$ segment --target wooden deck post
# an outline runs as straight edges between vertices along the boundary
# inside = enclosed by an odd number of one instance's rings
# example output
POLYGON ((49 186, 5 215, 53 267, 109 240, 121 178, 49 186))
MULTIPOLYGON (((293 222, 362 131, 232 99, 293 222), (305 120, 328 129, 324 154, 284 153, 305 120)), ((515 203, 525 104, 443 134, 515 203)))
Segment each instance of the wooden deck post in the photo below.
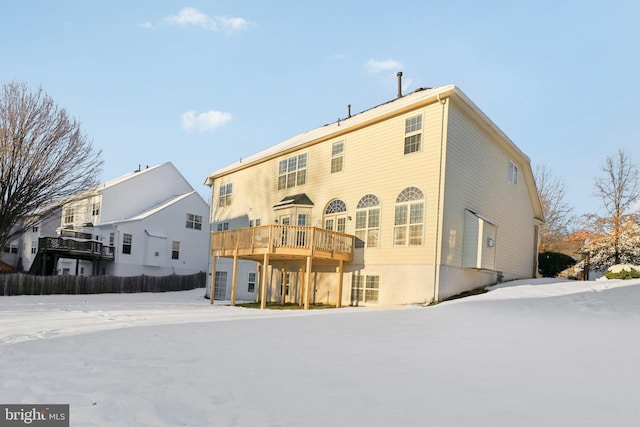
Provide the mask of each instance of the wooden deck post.
POLYGON ((258 302, 259 300, 261 285, 262 270, 262 266, 258 261, 257 266, 257 274, 255 286, 257 286, 257 289, 255 289, 255 302, 258 302))
POLYGON ((236 302, 237 277, 238 259, 237 254, 234 254, 233 261, 232 281, 231 300, 231 306, 235 306, 236 302))
POLYGON ((306 281, 305 286, 304 305, 304 309, 307 310, 310 308, 310 292, 312 272, 312 256, 308 256, 306 264, 306 281))
MULTIPOLYGON (((216 265, 218 256, 233 260, 231 305, 236 305, 239 260, 250 260, 257 263, 257 275, 254 290, 256 302, 260 302, 261 308, 266 308, 267 301, 278 301, 278 292, 281 304, 294 303, 308 309, 312 301, 316 301, 316 295, 312 294, 314 285, 313 264, 318 259, 333 260, 334 270, 338 275, 337 289, 338 295, 332 299, 337 307, 343 306, 344 264, 351 262, 351 247, 348 241, 339 240, 347 235, 315 227, 295 226, 277 224, 265 226, 213 233, 211 249, 212 263, 211 291, 213 298, 211 305, 215 300, 215 281, 216 265), (276 284, 278 271, 282 276, 282 287, 279 293, 276 284), (277 266, 270 266, 270 260, 272 253, 277 259, 277 266), (287 269, 292 265, 296 266, 290 271, 296 273, 295 279, 287 269), (287 281, 290 277, 289 287, 287 292, 287 281)), ((330 294, 326 295, 327 302, 332 302, 330 294)))
POLYGON ((211 277, 210 298, 210 304, 213 305, 214 303, 215 281, 216 273, 217 256, 213 254, 212 255, 212 266, 211 277))
POLYGON ((305 276, 305 268, 303 264, 299 269, 298 272, 296 284, 296 301, 299 306, 303 306, 303 300, 304 288, 303 283, 305 276))
POLYGON ((336 308, 340 308, 341 306, 342 297, 343 281, 343 262, 344 261, 340 260, 339 265, 337 269, 337 272, 339 276, 338 279, 338 284, 337 297, 336 308))
POLYGON ((286 301, 286 292, 287 272, 286 267, 282 267, 282 280, 281 299, 281 304, 285 305, 286 301))
POLYGON ((264 255, 262 267, 261 287, 260 308, 262 309, 266 308, 266 297, 267 283, 266 285, 268 275, 267 271, 269 266, 269 254, 265 253, 264 255))

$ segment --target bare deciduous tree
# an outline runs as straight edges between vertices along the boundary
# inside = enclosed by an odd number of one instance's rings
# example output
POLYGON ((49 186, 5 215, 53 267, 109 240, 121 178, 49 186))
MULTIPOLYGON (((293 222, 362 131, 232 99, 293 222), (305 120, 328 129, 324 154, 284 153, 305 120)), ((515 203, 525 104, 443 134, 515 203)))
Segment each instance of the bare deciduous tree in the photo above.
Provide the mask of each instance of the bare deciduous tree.
POLYGON ((3 85, 0 94, 0 249, 33 225, 33 213, 46 216, 47 210, 65 198, 94 186, 101 171, 101 152, 94 150, 92 142, 82 132, 79 122, 69 116, 65 109, 58 107, 42 88, 32 92, 25 83, 13 82, 3 85))
POLYGON ((638 168, 632 161, 630 156, 622 150, 618 150, 617 157, 607 157, 605 164, 602 168, 603 176, 595 179, 596 196, 600 197, 608 215, 606 219, 609 225, 614 263, 619 263, 621 258, 621 226, 624 221, 625 215, 629 213, 630 208, 640 199, 640 180, 638 168))
POLYGON ((565 241, 569 232, 569 226, 572 219, 571 214, 573 209, 566 201, 566 189, 565 182, 559 178, 552 175, 549 169, 546 165, 537 165, 535 171, 535 178, 538 194, 543 210, 545 222, 541 228, 540 233, 540 251, 562 251, 560 248, 565 241))

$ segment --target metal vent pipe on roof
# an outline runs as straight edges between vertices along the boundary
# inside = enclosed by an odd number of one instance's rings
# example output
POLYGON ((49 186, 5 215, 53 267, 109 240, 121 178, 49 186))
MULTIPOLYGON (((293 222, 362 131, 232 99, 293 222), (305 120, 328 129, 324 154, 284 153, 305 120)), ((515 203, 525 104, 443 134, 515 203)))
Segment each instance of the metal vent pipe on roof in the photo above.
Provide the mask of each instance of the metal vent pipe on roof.
POLYGON ((351 116, 351 104, 348 104, 348 118, 352 117, 351 116))
POLYGON ((397 98, 401 98, 402 96, 402 76, 403 74, 400 70, 397 74, 398 82, 398 91, 397 98))

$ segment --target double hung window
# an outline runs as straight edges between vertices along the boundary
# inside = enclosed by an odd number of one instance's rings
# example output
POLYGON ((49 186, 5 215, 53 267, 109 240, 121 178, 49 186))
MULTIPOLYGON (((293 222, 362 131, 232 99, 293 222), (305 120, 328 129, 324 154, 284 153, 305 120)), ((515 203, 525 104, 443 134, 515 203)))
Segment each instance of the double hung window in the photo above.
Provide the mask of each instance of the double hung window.
POLYGON ((132 246, 132 234, 124 233, 123 236, 122 253, 125 254, 131 254, 132 246))
POLYGON ((202 226, 202 216, 189 213, 187 213, 186 220, 186 228, 194 229, 197 230, 201 230, 202 226))
POLYGON ((232 183, 228 183, 220 186, 219 191, 219 199, 218 206, 221 207, 231 206, 232 187, 232 183))
POLYGON ((422 148, 422 114, 414 116, 405 119, 405 127, 404 150, 404 154, 407 154, 420 151, 422 148))
POLYGON ((399 246, 419 246, 423 244, 424 226, 424 193, 419 189, 415 187, 406 187, 398 196, 396 200, 395 210, 394 231, 394 245, 399 246))
POLYGON ((278 190, 289 188, 296 186, 306 184, 307 160, 307 154, 305 153, 284 159, 279 162, 278 175, 278 190))
POLYGON ((516 184, 518 183, 518 169, 516 165, 513 162, 509 161, 508 166, 508 179, 511 183, 516 184))
POLYGON ((332 144, 331 174, 332 173, 338 172, 343 170, 344 158, 344 141, 340 141, 332 144))
POLYGON ((180 243, 179 241, 173 241, 172 244, 172 259, 177 260, 179 259, 180 243))
POLYGON ((368 247, 379 247, 380 219, 380 201, 374 194, 368 194, 361 198, 357 205, 356 214, 355 234, 356 238, 355 247, 359 248, 368 247))

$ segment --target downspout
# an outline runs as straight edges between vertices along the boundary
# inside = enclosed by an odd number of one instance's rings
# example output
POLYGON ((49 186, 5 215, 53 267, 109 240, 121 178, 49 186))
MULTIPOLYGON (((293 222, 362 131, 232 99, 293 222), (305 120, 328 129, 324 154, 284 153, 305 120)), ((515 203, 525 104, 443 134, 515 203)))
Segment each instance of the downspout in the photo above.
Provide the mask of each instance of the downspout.
POLYGON ((439 288, 441 256, 440 248, 442 243, 442 239, 440 235, 441 223, 441 210, 443 202, 442 197, 443 174, 444 160, 444 155, 445 149, 444 145, 445 111, 445 107, 447 99, 441 99, 439 92, 437 95, 437 100, 442 106, 441 128, 440 143, 440 150, 438 186, 436 221, 435 239, 434 262, 434 291, 432 303, 436 303, 439 299, 439 288))

